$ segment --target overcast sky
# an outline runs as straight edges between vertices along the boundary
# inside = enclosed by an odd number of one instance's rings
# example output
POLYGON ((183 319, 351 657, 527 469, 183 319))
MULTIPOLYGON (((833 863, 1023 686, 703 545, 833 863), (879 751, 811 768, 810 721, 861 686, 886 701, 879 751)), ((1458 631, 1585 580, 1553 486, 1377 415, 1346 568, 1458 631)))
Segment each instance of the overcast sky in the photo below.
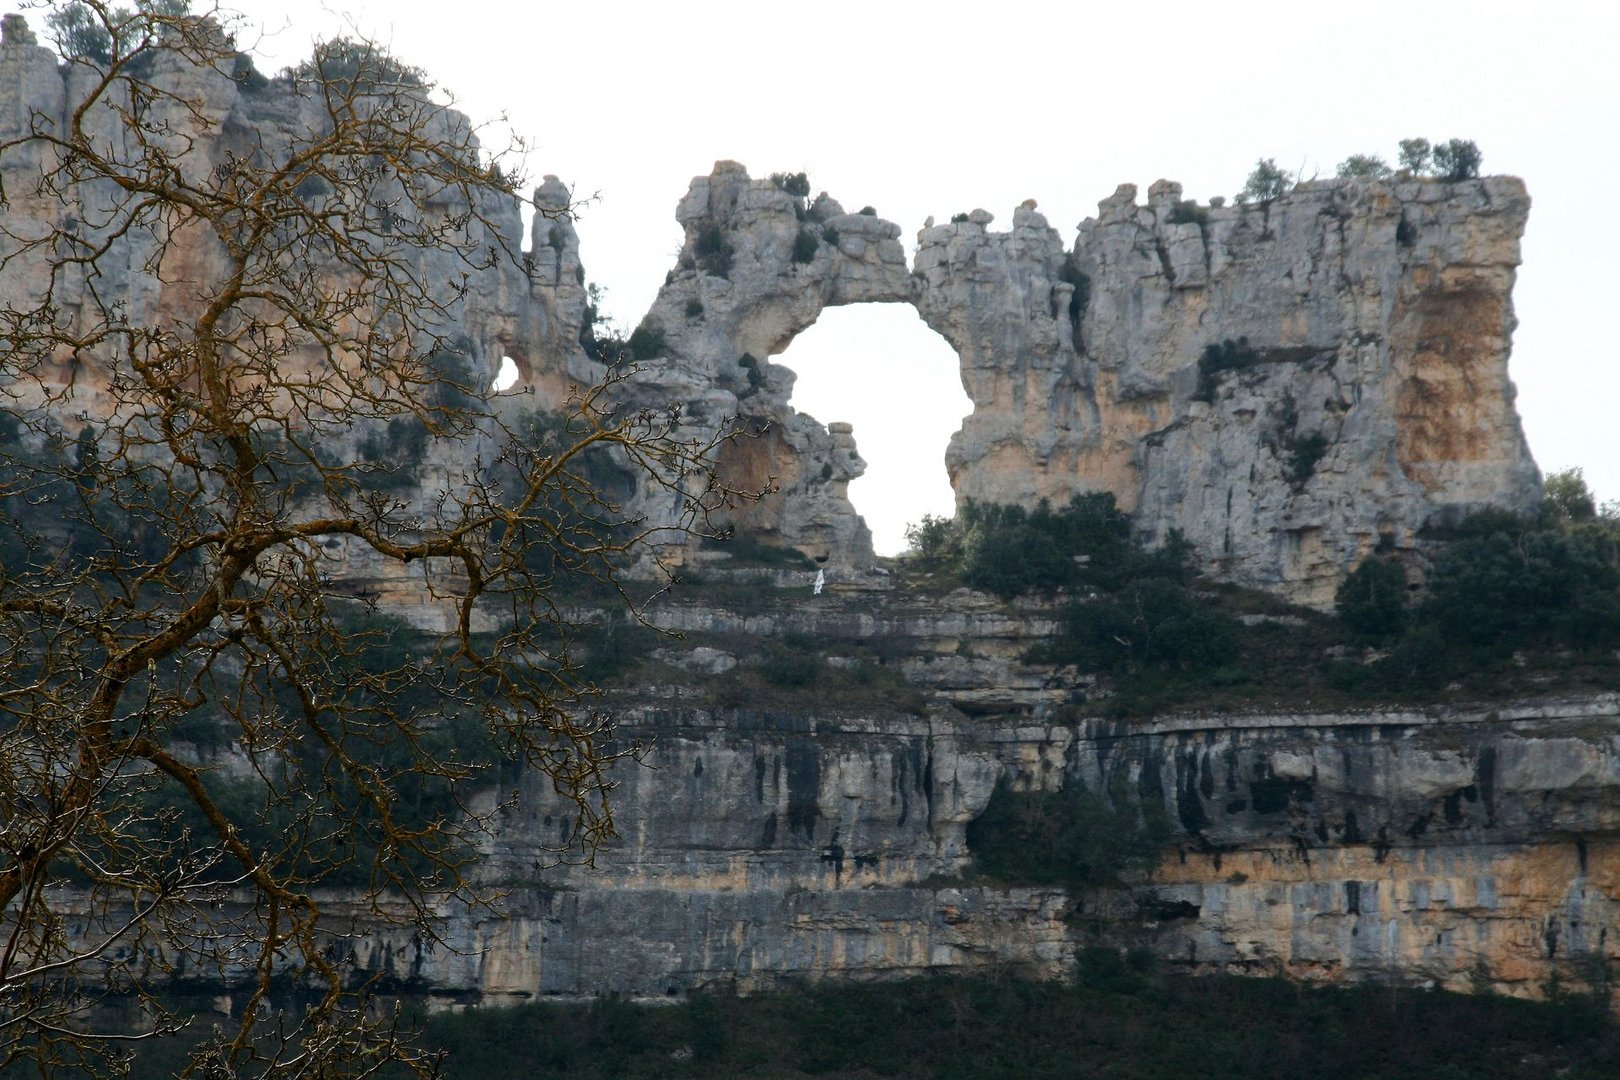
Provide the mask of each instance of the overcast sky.
MULTIPOLYGON (((1531 447, 1544 472, 1581 465, 1600 499, 1620 499, 1620 452, 1612 415, 1620 405, 1620 339, 1611 311, 1620 232, 1620 4, 1550 0, 1536 3, 1357 0, 1346 4, 1060 3, 711 2, 530 4, 476 0, 428 3, 349 0, 237 2, 269 35, 256 45, 270 71, 308 53, 310 43, 351 25, 432 74, 474 118, 506 117, 531 144, 530 174, 555 174, 595 200, 581 211, 582 257, 616 321, 632 326, 646 309, 682 241, 673 210, 691 179, 725 157, 743 162, 755 176, 802 170, 851 210, 870 204, 902 226, 908 251, 923 220, 983 206, 1005 227, 1017 203, 1032 196, 1065 239, 1120 182, 1182 181, 1188 197, 1232 196, 1259 157, 1322 176, 1352 152, 1395 158, 1400 138, 1472 138, 1484 153, 1484 171, 1523 176, 1534 200, 1515 299, 1519 321, 1511 369, 1531 447)), ((906 307, 831 310, 777 359, 800 373, 794 404, 823 421, 850 419, 870 470, 851 495, 877 533, 879 550, 896 550, 903 522, 951 509, 941 456, 967 407, 951 350, 906 307)))

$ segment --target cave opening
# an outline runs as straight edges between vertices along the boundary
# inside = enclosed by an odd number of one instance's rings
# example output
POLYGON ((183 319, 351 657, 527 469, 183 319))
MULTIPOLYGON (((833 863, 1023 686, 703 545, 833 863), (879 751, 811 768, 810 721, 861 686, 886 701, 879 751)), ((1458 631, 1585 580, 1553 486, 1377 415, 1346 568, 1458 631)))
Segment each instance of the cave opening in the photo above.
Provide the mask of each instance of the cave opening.
POLYGON ((797 377, 789 404, 825 424, 842 421, 852 424, 858 451, 867 464, 866 473, 850 484, 850 499, 871 530, 877 554, 896 555, 905 548, 905 528, 927 514, 948 517, 954 513, 954 497, 944 463, 947 444, 973 406, 963 389, 956 351, 908 305, 870 303, 826 308, 813 326, 800 333, 773 361, 791 368, 797 377))

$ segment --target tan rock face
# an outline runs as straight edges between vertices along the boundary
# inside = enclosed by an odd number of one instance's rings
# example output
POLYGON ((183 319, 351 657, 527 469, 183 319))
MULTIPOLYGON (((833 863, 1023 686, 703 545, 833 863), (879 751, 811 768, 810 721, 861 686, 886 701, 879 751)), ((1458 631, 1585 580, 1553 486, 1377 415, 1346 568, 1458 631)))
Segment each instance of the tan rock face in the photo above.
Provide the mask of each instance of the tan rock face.
MULTIPOLYGON (((1160 181, 1142 207, 1128 184, 1102 203, 1068 252, 1031 202, 1016 209, 1009 232, 992 232, 989 212, 922 230, 908 282, 892 225, 859 215, 827 219, 839 239, 830 259, 794 264, 788 254, 804 223, 790 219, 791 200, 724 162, 681 203, 689 245, 654 314, 697 296, 713 328, 687 328, 673 354, 681 369, 741 388, 723 358, 743 351, 762 361, 812 322, 825 303, 907 299, 957 351, 973 411, 952 441, 945 461, 959 500, 1027 503, 1111 491, 1150 543, 1180 529, 1216 576, 1326 607, 1338 582, 1376 544, 1409 549, 1422 526, 1488 506, 1525 509, 1539 498, 1539 481, 1513 409, 1507 364, 1512 326, 1511 290, 1529 198, 1511 177, 1460 182, 1326 181, 1261 206, 1201 207, 1182 201, 1180 185, 1160 181), (690 268, 714 265, 713 248, 724 240, 728 281, 690 268)), ((813 456, 796 470, 780 460, 777 475, 799 477, 787 499, 806 511, 760 512, 742 524, 789 543, 854 551, 842 489, 813 490, 818 472, 841 483, 843 466, 787 403, 784 382, 762 366, 754 401, 742 392, 738 408, 795 431, 788 444, 813 456)))
MULTIPOLYGON (((959 500, 1027 503, 1111 491, 1151 543, 1179 528, 1218 576, 1325 605, 1337 581, 1380 540, 1405 548, 1425 523, 1483 506, 1527 507, 1537 497, 1537 475, 1519 430, 1505 368, 1513 322, 1510 294, 1528 202, 1519 181, 1315 183, 1265 206, 1193 207, 1170 182, 1155 184, 1144 207, 1128 185, 1103 202, 1068 251, 1030 199, 1000 233, 986 211, 920 232, 914 265, 908 267, 896 224, 844 210, 826 194, 810 202, 725 161, 694 183, 676 212, 686 236, 678 261, 642 324, 663 336, 616 392, 628 407, 679 406, 697 438, 741 419, 770 437, 720 451, 721 472, 781 490, 718 521, 850 567, 870 563, 870 535, 848 501, 847 484, 864 469, 851 431, 834 432, 791 407, 792 373, 770 362, 830 304, 908 302, 956 349, 973 407, 945 458, 959 500), (1205 348, 1230 340, 1247 342, 1231 371, 1200 370, 1205 348)), ((526 253, 467 273, 459 252, 424 253, 428 278, 465 282, 446 315, 476 374, 491 379, 509 355, 531 393, 501 401, 501 411, 562 407, 571 392, 606 373, 579 345, 589 303, 565 187, 548 176, 526 253)), ((292 144, 319 119, 281 83, 250 92, 222 75, 169 66, 153 74, 199 108, 176 120, 176 138, 195 137, 181 164, 200 177, 262 138, 270 149, 292 144)), ((221 253, 208 237, 183 238, 169 250, 160 275, 146 272, 148 238, 134 232, 115 241, 96 287, 140 322, 183 321, 198 282, 217 277, 221 253)), ((80 80, 17 27, 0 50, 0 127, 16 135, 25 116, 61 117, 80 80)), ((7 225, 18 238, 55 221, 62 205, 28 196, 36 147, 6 153, 7 225)), ((517 204, 494 194, 478 211, 468 245, 520 250, 517 204)), ((72 411, 107 412, 105 361, 62 356, 61 382, 77 381, 72 411)), ((654 525, 675 522, 682 502, 645 478, 627 500, 654 525)), ((44 288, 43 261, 18 260, 0 278, 0 295, 26 303, 44 288)), ((464 129, 465 120, 446 110, 433 122, 464 129)))

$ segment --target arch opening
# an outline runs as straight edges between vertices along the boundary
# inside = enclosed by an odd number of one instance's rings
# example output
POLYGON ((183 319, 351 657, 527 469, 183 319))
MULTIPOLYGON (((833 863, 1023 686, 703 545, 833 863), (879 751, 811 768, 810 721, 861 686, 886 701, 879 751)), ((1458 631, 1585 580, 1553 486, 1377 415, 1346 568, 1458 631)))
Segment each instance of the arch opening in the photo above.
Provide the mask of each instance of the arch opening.
POLYGON ((492 393, 501 393, 511 389, 523 379, 523 373, 518 363, 510 355, 502 355, 499 368, 491 386, 492 393))
POLYGON ((867 472, 850 483, 849 498, 872 531, 875 552, 891 556, 905 549, 905 528, 925 515, 948 516, 954 514, 954 497, 945 465, 946 447, 974 406, 962 387, 959 359, 954 349, 907 304, 869 303, 827 308, 772 361, 790 368, 797 376, 789 404, 824 424, 849 422, 867 472))

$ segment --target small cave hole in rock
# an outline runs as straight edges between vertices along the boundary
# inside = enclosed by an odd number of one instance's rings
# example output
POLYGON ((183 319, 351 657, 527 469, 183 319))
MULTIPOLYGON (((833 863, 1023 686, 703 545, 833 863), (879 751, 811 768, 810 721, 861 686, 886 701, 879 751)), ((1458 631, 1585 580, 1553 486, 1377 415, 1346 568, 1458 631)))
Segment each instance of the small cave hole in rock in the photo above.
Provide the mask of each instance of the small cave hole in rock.
POLYGON ((894 555, 905 549, 905 527, 928 515, 948 517, 954 513, 954 498, 944 463, 947 445, 973 407, 962 386, 959 361, 954 349, 906 304, 861 304, 825 309, 815 324, 798 335, 784 352, 770 359, 789 368, 797 375, 790 404, 824 424, 842 421, 852 424, 857 451, 866 464, 866 472, 850 484, 850 499, 871 529, 877 554, 894 555))

